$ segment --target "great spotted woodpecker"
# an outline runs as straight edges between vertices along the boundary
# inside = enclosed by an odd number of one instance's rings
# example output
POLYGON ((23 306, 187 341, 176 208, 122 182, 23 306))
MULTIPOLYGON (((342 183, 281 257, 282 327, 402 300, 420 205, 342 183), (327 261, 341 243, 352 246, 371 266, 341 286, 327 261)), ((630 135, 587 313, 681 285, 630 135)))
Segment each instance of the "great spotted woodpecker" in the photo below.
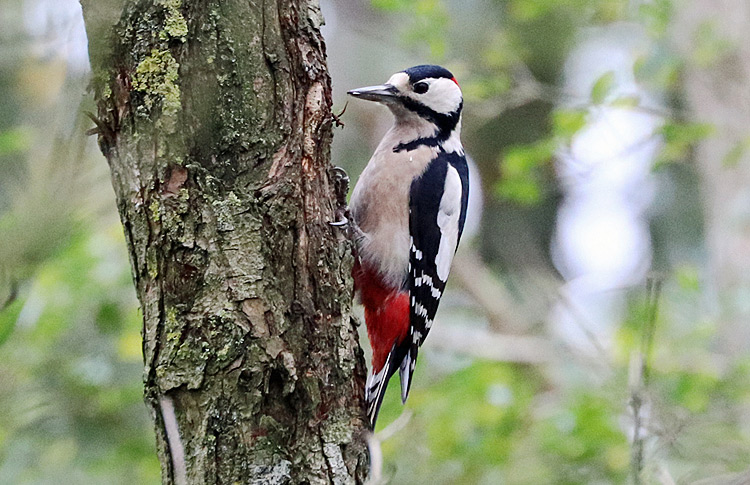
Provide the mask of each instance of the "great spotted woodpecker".
POLYGON ((400 371, 402 402, 407 400, 419 348, 430 329, 445 287, 451 264, 461 236, 466 216, 469 186, 468 168, 460 138, 461 114, 463 103, 461 90, 454 76, 447 69, 432 65, 419 65, 394 74, 385 84, 351 90, 348 94, 358 98, 379 102, 387 106, 396 118, 394 124, 387 132, 358 180, 350 199, 350 215, 358 228, 357 255, 353 275, 365 312, 366 327, 373 352, 371 373, 366 386, 367 411, 371 426, 374 427, 388 382, 396 370, 400 371))

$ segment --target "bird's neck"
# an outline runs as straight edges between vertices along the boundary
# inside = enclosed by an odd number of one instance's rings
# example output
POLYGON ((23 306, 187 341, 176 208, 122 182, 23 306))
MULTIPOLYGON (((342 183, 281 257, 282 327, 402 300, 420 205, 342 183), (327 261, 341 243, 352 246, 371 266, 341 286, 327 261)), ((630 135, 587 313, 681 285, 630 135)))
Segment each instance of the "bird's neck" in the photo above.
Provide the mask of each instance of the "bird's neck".
POLYGON ((442 149, 447 152, 462 151, 460 139, 461 122, 459 118, 456 124, 450 129, 444 129, 428 120, 412 116, 401 118, 397 117, 394 125, 392 129, 394 142, 392 148, 394 152, 410 151, 423 146, 437 147, 442 149))

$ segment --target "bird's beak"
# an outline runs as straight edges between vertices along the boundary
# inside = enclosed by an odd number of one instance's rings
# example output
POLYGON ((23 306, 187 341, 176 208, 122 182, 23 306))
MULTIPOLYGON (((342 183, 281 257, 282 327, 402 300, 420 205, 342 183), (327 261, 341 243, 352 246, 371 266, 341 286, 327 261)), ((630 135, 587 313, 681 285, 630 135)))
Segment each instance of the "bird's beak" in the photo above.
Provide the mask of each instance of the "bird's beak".
POLYGON ((387 102, 394 99, 398 93, 398 89, 394 86, 390 84, 385 84, 381 85, 358 88, 348 91, 348 94, 355 97, 367 100, 382 102, 387 102))

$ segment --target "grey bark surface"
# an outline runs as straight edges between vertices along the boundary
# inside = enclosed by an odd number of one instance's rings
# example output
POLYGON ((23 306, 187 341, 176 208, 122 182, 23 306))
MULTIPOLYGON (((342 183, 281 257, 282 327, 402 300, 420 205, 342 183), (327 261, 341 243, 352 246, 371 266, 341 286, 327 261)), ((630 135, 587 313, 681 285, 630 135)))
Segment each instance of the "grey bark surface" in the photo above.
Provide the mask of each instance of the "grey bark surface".
POLYGON ((317 1, 287 0, 252 2, 232 0, 82 1, 90 42, 97 111, 95 116, 100 146, 110 165, 114 190, 130 253, 134 281, 143 312, 144 396, 153 413, 164 483, 295 483, 362 483, 367 471, 363 394, 365 366, 351 314, 351 244, 328 222, 336 219, 336 198, 328 154, 332 135, 331 94, 317 1))

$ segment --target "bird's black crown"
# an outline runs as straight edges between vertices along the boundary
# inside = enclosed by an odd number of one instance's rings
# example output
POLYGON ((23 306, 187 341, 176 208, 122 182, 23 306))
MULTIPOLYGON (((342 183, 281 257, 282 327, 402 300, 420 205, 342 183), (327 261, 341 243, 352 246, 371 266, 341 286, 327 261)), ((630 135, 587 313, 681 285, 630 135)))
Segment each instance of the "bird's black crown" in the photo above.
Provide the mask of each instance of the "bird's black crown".
POLYGON ((410 81, 413 83, 426 78, 445 78, 450 79, 454 78, 453 74, 443 67, 435 65, 420 65, 411 67, 403 71, 409 76, 410 81))

